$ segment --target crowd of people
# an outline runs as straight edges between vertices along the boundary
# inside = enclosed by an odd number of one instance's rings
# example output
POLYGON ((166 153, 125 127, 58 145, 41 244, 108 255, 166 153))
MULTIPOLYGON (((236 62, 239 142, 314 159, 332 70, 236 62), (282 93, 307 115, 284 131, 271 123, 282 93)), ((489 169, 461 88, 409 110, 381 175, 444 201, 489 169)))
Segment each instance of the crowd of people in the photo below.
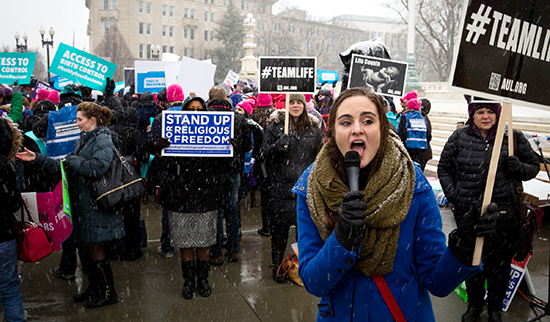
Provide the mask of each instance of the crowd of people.
POLYGON ((29 89, 20 86, 0 88, 0 188, 1 199, 11 201, 0 212, 0 293, 6 321, 23 321, 23 306, 16 266, 14 213, 20 206, 20 191, 50 192, 61 179, 60 161, 42 154, 37 141, 47 136, 49 112, 76 105, 76 123, 81 133, 74 150, 61 159, 68 174, 74 230, 64 243, 60 265, 51 270, 55 278, 74 279, 78 254, 83 271, 87 274, 88 288, 73 296, 74 302, 83 302, 87 309, 118 303, 111 263, 116 242, 124 244, 124 252, 117 254, 122 260, 135 261, 143 256, 140 240, 140 210, 142 202, 156 201, 162 209, 162 234, 158 254, 171 259, 179 248, 183 281, 182 296, 186 299, 211 296, 213 290, 208 281, 210 265, 237 262, 242 249, 240 201, 249 194, 254 204, 256 191, 260 190, 262 225, 257 234, 270 238, 273 280, 283 284, 286 278, 277 273, 284 258, 291 226, 295 226, 299 250, 299 274, 308 292, 320 297, 318 321, 349 320, 352 315, 373 320, 390 320, 399 313, 408 321, 435 321, 429 295, 446 296, 466 279, 471 300, 462 321, 475 321, 483 309, 483 280, 489 279, 489 321, 500 321, 500 313, 518 219, 513 179, 527 180, 536 175, 538 160, 522 135, 517 135, 518 153, 513 158, 502 150, 492 203, 483 216, 479 202, 501 108, 498 104, 468 103, 469 124, 456 131, 447 142, 440 161, 438 173, 446 196, 453 205, 457 226, 447 238, 441 230, 441 217, 434 193, 422 171, 431 157, 430 101, 410 91, 401 100, 402 111, 397 112, 386 98, 366 88, 350 88, 337 95, 330 89, 322 89, 315 95, 291 94, 275 95, 259 93, 253 88, 232 88, 225 84, 214 85, 204 99, 174 83, 155 94, 147 92, 136 94, 130 86, 116 93, 113 81, 108 79, 105 92, 95 98, 88 87, 67 84, 60 92, 40 90, 32 100, 29 89), (162 111, 231 112, 234 118, 233 157, 184 157, 162 156, 172 141, 162 135, 162 111), (142 164, 149 166, 145 180, 147 195, 113 211, 101 210, 91 196, 85 179, 105 174, 118 149, 140 172, 142 164), (358 153, 358 191, 349 191, 353 179, 346 171, 346 156, 351 151, 358 153), (475 240, 481 236, 487 237, 483 266, 471 266, 475 240), (388 296, 396 298, 398 312, 386 305, 388 296), (387 117, 397 113, 395 126, 387 117), (490 241, 496 230, 499 241, 490 241), (501 251, 504 239, 507 251, 501 251))

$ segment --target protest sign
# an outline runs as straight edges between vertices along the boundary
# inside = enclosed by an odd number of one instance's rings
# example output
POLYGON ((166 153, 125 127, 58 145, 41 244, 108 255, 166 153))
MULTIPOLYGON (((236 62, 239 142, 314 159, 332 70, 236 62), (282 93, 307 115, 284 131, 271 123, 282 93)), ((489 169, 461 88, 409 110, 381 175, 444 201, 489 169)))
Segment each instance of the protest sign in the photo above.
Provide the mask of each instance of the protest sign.
MULTIPOLYGON (((71 234, 72 226, 71 221, 64 211, 63 192, 62 182, 59 182, 53 192, 40 193, 34 192, 27 192, 21 194, 26 204, 33 221, 43 227, 52 241, 54 251, 60 251, 62 248, 61 243, 71 234)), ((18 217, 19 219, 21 215, 19 211, 18 217)))
POLYGON ((73 84, 74 84, 74 81, 68 79, 60 76, 56 76, 49 77, 54 86, 54 88, 59 90, 66 86, 66 85, 73 84))
POLYGON ((186 95, 191 91, 195 91, 196 95, 206 100, 208 97, 209 90, 214 86, 214 76, 217 66, 208 61, 201 61, 187 57, 182 57, 181 65, 177 82, 183 88, 186 95))
MULTIPOLYGON (((164 65, 165 79, 165 83, 166 87, 170 86, 172 84, 176 84, 178 80, 179 73, 181 68, 181 62, 171 62, 164 65)), ((185 87, 184 89, 184 94, 185 92, 185 87)))
POLYGON ((235 72, 231 70, 229 70, 227 75, 224 81, 224 83, 225 83, 229 82, 233 87, 239 80, 239 75, 235 72))
POLYGON ((34 100, 37 98, 38 90, 43 89, 45 89, 51 92, 52 91, 57 91, 55 88, 43 82, 39 81, 38 81, 35 86, 31 94, 31 98, 34 100))
POLYGON ((326 83, 332 84, 334 87, 339 80, 339 77, 338 72, 334 71, 324 70, 317 70, 318 79, 318 83, 321 84, 328 84, 326 83))
POLYGON ((526 259, 521 262, 518 262, 513 259, 511 265, 510 278, 508 288, 506 292, 506 296, 503 302, 503 310, 507 311, 520 284, 522 280, 526 273, 526 267, 531 255, 529 254, 526 259))
POLYGON ((312 57, 259 57, 260 69, 259 92, 274 93, 292 93, 313 94, 315 91, 316 73, 316 58, 312 57))
POLYGON ((47 156, 48 156, 54 159, 61 159, 74 150, 76 140, 80 138, 80 130, 76 124, 77 122, 76 118, 77 110, 76 112, 77 105, 65 106, 58 111, 49 111, 46 141, 47 156))
POLYGON ((104 92, 107 78, 112 78, 118 66, 101 58, 62 43, 61 43, 57 50, 50 67, 49 72, 66 78, 74 81, 78 83, 100 91, 104 92))
POLYGON ((167 62, 157 61, 135 61, 135 93, 142 93, 146 92, 157 93, 161 90, 166 87, 165 78, 165 74, 164 67, 167 62))
POLYGON ((201 112, 179 111, 166 110, 162 112, 162 137, 167 139, 172 143, 169 147, 163 150, 162 155, 169 156, 229 157, 233 156, 233 148, 231 143, 229 143, 229 139, 234 137, 234 112, 201 112))
POLYGON ((404 62, 389 60, 376 57, 366 56, 353 54, 351 64, 348 84, 348 88, 357 87, 369 87, 376 92, 385 96, 390 96, 398 98, 404 96, 405 82, 408 64, 404 62))
POLYGON ((537 1, 526 6, 525 2, 518 0, 507 1, 485 0, 466 0, 460 28, 459 47, 455 54, 450 83, 452 88, 461 92, 494 100, 527 105, 546 110, 550 109, 550 97, 547 92, 545 79, 550 71, 550 8, 546 2, 537 1))
POLYGON ((20 84, 29 84, 34 69, 36 53, 20 53, 0 52, 0 83, 12 84, 16 81, 20 84))
POLYGON ((135 68, 124 68, 124 75, 123 73, 124 81, 124 86, 131 86, 135 84, 135 68))

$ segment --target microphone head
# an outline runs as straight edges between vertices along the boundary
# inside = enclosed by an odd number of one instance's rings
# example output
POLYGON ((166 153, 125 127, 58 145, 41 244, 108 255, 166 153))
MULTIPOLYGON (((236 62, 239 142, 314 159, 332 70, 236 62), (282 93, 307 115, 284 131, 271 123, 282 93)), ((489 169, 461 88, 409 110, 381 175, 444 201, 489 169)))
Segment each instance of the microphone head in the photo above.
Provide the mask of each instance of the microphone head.
POLYGON ((359 168, 361 162, 359 153, 356 151, 351 150, 347 152, 346 152, 344 160, 345 168, 355 167, 359 168))

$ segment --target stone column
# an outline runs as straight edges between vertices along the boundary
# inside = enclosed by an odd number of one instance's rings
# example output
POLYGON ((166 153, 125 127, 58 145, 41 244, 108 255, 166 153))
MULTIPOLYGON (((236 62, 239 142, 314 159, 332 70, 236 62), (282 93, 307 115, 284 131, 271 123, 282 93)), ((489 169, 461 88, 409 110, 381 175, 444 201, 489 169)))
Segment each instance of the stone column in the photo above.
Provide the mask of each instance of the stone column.
POLYGON ((253 18, 252 14, 249 13, 244 20, 243 24, 245 31, 245 38, 244 42, 243 47, 245 51, 245 56, 241 59, 242 63, 242 67, 239 76, 240 80, 246 81, 252 77, 253 77, 257 80, 259 79, 259 75, 258 58, 254 57, 254 52, 256 45, 254 42, 254 33, 256 26, 256 19, 253 18))

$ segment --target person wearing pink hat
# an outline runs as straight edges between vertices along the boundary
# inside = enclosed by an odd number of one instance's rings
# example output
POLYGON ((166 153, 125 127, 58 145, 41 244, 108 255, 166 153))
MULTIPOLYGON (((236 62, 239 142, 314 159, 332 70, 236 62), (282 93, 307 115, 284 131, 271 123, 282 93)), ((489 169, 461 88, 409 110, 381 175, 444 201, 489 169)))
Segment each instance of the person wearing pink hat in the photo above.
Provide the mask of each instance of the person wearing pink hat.
POLYGON ((431 140, 431 134, 428 130, 427 123, 424 117, 421 115, 420 110, 422 102, 417 98, 409 98, 407 104, 407 108, 402 112, 403 114, 399 122, 398 129, 398 134, 405 146, 412 160, 420 165, 421 169, 424 170, 426 164, 425 153, 431 140))
POLYGON ((54 91, 49 92, 49 94, 47 98, 48 100, 57 105, 58 103, 59 105, 60 100, 58 91, 52 90, 54 91))
POLYGON ((172 84, 170 85, 169 85, 166 91, 166 96, 167 100, 170 104, 171 105, 176 102, 177 102, 181 103, 184 99, 184 95, 183 90, 181 86, 177 84, 172 84))
POLYGON ((236 107, 236 111, 240 113, 246 117, 248 116, 248 117, 252 115, 253 109, 252 102, 249 100, 244 100, 240 102, 239 102, 236 107), (249 114, 248 115, 246 114, 245 113, 245 112, 249 114))

